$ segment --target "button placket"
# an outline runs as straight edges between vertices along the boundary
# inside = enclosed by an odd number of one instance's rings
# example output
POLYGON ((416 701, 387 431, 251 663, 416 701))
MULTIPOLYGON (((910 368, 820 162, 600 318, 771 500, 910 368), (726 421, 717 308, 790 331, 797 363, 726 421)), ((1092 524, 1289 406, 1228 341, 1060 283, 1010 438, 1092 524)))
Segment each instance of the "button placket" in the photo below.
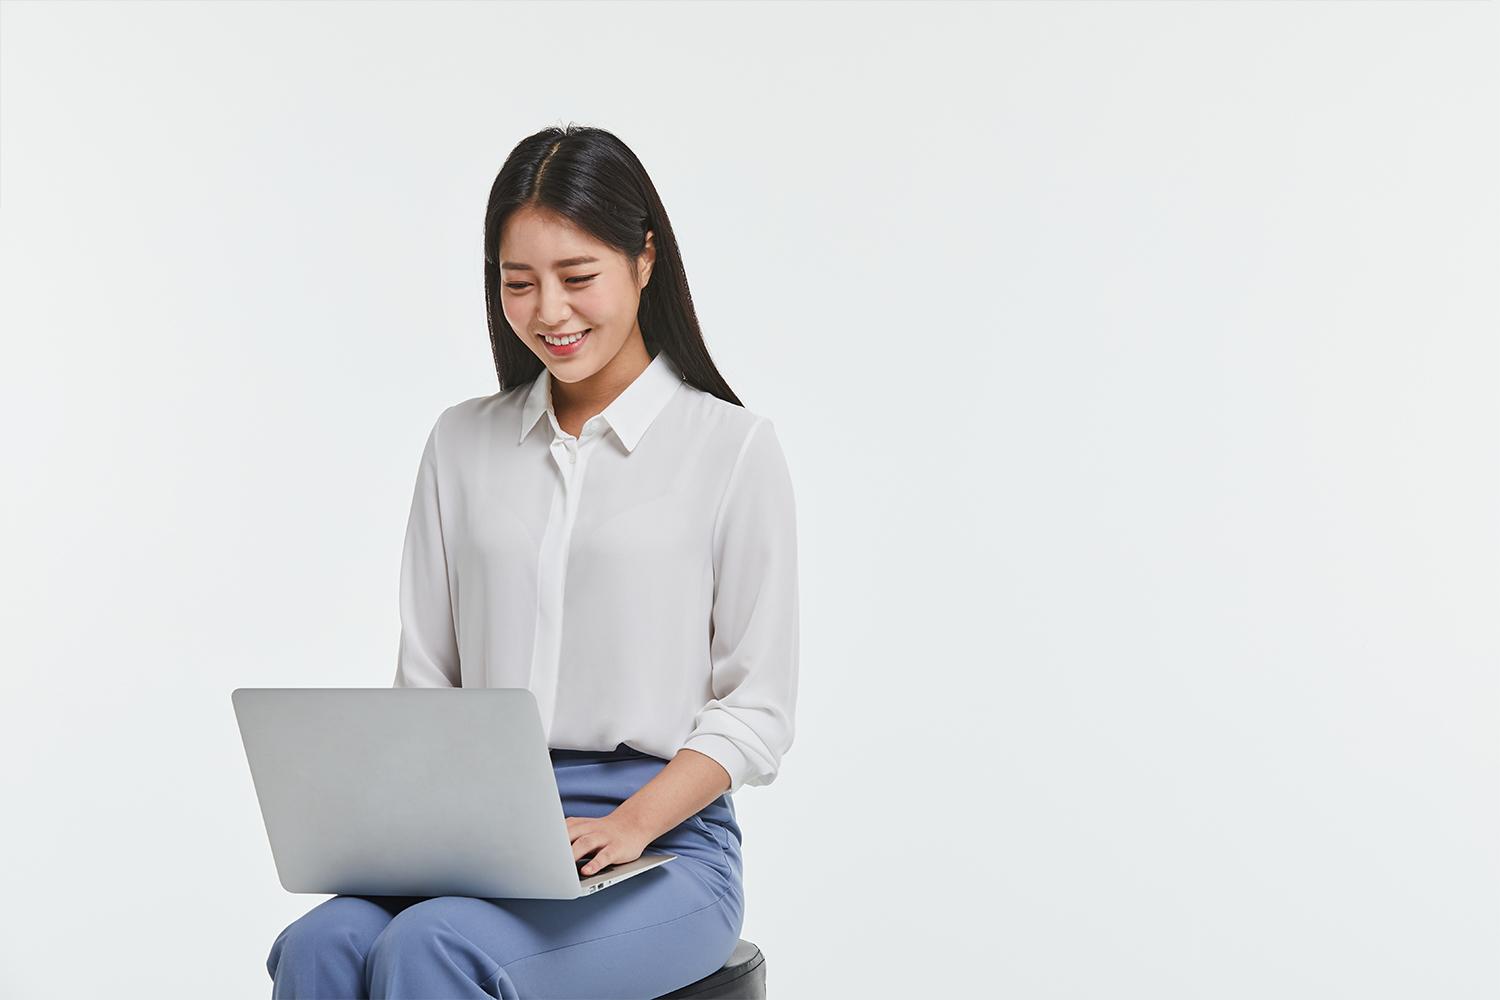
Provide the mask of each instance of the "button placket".
POLYGON ((533 693, 537 698, 544 734, 551 738, 560 661, 566 576, 569 548, 588 459, 596 436, 590 429, 598 426, 591 421, 585 426, 582 438, 575 438, 559 431, 552 443, 552 455, 560 473, 542 542, 539 561, 537 613, 531 673, 533 693))

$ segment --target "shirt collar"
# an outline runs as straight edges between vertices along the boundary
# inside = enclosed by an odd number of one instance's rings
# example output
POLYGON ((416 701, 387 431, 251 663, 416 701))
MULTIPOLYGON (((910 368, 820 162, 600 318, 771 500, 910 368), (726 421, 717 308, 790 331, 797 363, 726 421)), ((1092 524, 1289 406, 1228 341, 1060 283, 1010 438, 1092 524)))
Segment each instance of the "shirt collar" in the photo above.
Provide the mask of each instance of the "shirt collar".
MULTIPOLYGON (((648 428, 684 379, 680 370, 663 349, 659 351, 647 367, 600 413, 629 452, 633 450, 648 428)), ((552 410, 550 370, 544 368, 533 382, 523 404, 519 442, 524 440, 544 414, 552 410)))

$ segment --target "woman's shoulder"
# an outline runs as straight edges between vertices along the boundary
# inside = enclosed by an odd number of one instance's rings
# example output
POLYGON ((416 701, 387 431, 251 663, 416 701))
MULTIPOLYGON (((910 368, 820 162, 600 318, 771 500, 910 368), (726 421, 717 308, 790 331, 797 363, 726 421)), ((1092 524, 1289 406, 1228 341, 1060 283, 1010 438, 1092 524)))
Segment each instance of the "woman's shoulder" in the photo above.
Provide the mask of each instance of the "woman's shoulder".
POLYGON ((742 405, 730 402, 684 381, 681 394, 685 408, 684 415, 697 428, 703 432, 743 442, 758 425, 769 422, 769 417, 742 405))
POLYGON ((492 422, 508 410, 522 406, 531 383, 525 383, 514 387, 489 394, 462 399, 447 406, 439 413, 435 423, 444 430, 450 427, 471 427, 488 422, 492 422))

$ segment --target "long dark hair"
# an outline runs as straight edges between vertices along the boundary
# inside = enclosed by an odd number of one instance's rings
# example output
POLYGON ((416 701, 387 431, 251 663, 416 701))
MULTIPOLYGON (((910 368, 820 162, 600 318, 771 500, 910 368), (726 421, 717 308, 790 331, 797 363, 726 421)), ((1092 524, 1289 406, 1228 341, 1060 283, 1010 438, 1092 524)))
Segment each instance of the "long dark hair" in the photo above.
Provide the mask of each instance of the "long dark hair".
POLYGON ((704 342, 673 230, 652 182, 635 154, 618 137, 600 128, 572 125, 546 128, 522 140, 513 148, 492 185, 484 223, 484 281, 490 340, 500 388, 506 390, 535 380, 545 365, 518 340, 501 307, 501 275, 498 258, 500 233, 508 217, 521 206, 533 206, 554 212, 628 257, 633 272, 649 229, 653 234, 656 254, 650 281, 642 291, 637 316, 648 352, 653 358, 664 348, 691 385, 736 405, 743 405, 717 369, 704 342))

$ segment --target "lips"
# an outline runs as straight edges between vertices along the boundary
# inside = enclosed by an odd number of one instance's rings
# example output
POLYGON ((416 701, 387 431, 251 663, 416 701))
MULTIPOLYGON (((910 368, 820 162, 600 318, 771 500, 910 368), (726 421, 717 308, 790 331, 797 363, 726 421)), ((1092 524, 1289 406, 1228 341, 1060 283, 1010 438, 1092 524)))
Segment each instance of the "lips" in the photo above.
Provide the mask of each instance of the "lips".
MULTIPOLYGON (((555 345, 548 342, 542 335, 537 335, 544 345, 545 349, 554 356, 567 356, 577 352, 585 343, 592 328, 577 332, 584 334, 581 338, 571 343, 563 345, 555 345)), ((564 334, 561 336, 570 336, 573 334, 564 334)))

